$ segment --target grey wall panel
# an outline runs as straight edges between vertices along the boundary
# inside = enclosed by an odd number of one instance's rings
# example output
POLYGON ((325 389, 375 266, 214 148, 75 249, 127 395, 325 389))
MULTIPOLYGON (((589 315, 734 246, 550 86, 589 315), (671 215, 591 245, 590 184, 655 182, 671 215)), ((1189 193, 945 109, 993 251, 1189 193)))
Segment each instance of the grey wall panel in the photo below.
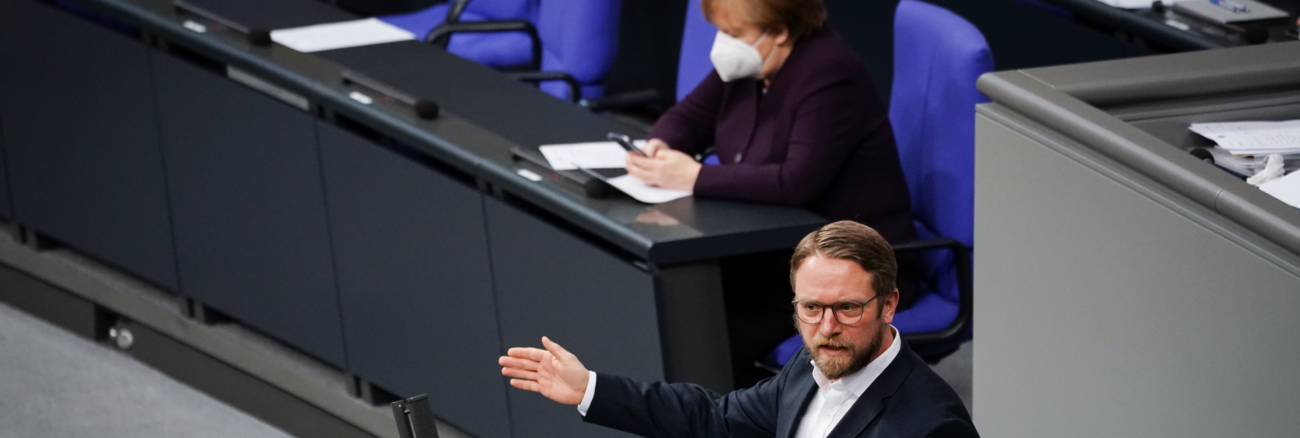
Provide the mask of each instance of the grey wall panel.
POLYGON ((181 292, 342 368, 345 360, 314 121, 309 114, 162 53, 153 55, 161 125, 175 226, 181 292))
POLYGON ((983 115, 977 117, 975 233, 981 251, 975 274, 978 347, 973 355, 974 415, 982 435, 1003 437, 1182 436, 1292 436, 1300 426, 1300 418, 1289 414, 1300 401, 1300 379, 1295 378, 1294 364, 1300 363, 1300 345, 1294 341, 1300 322, 1294 315, 1300 304, 1300 263, 1235 236, 1246 231, 1074 144, 1057 137, 1035 138, 983 115))
MULTIPOLYGON (((648 381, 662 380, 664 376, 653 280, 651 275, 545 222, 493 198, 487 198, 488 226, 502 337, 504 347, 525 346, 541 347, 541 336, 546 335, 573 353, 590 369, 648 381)), ((559 405, 538 395, 511 388, 510 399, 513 426, 517 437, 546 436, 584 437, 627 436, 619 432, 583 423, 573 406, 559 405)))
POLYGON ((322 123, 318 125, 350 371, 405 397, 429 392, 436 415, 482 438, 511 436, 505 382, 494 363, 502 351, 496 318, 481 194, 473 188, 333 126, 322 123))
POLYGON ((0 57, 6 65, 0 71, 0 114, 16 220, 33 229, 174 291, 177 283, 163 170, 146 47, 140 42, 33 1, 5 1, 0 6, 0 57))

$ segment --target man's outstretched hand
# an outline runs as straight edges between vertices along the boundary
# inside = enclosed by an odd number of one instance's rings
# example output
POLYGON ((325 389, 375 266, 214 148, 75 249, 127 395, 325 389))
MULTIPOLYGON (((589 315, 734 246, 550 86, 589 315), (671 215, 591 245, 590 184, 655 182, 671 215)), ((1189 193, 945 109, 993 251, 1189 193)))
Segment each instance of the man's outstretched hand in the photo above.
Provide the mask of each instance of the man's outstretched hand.
POLYGON ((502 367, 502 374, 512 378, 510 384, 517 388, 536 392, 556 402, 571 405, 577 405, 581 403, 588 384, 589 376, 588 371, 575 356, 544 336, 542 340, 545 350, 526 347, 510 348, 505 356, 499 358, 499 363, 502 367))

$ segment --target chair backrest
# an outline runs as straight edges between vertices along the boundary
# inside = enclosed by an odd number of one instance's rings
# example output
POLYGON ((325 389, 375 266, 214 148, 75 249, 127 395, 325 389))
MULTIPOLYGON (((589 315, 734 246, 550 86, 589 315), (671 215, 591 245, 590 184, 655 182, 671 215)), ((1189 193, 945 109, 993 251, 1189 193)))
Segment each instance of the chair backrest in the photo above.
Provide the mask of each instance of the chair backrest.
POLYGON ((679 61, 676 92, 676 98, 679 102, 696 87, 714 68, 710 59, 709 54, 718 29, 706 20, 701 8, 700 0, 690 0, 687 8, 679 61))
MULTIPOLYGON (((506 20, 533 20, 536 16, 538 0, 470 0, 461 15, 461 21, 506 20)), ((381 20, 399 28, 412 32, 419 39, 423 39, 431 30, 445 22, 448 14, 449 6, 456 0, 451 0, 421 10, 407 13, 376 17, 381 20)))
MULTIPOLYGON (((924 227, 937 234, 958 240, 969 247, 973 246, 974 135, 975 104, 988 101, 975 87, 977 77, 993 68, 992 56, 981 32, 963 18, 943 8, 917 0, 902 0, 895 11, 894 72, 890 110, 890 118, 899 150, 900 158, 912 199, 913 214, 924 227)), ((945 298, 957 300, 956 288, 939 286, 940 292, 945 298)))
MULTIPOLYGON (((569 73, 581 84, 584 99, 603 96, 605 79, 612 69, 617 47, 621 1, 605 0, 470 0, 461 16, 461 21, 526 20, 537 28, 542 44, 541 69, 545 71, 569 73)), ((531 57, 531 42, 522 32, 503 32, 499 33, 461 34, 452 37, 448 49, 452 53, 492 67, 502 68, 527 64, 531 57)), ((442 3, 413 13, 380 17, 384 21, 422 37, 444 22, 450 3, 442 3)), ((567 85, 557 80, 540 85, 544 91, 561 98, 567 98, 569 93, 567 85)))
MULTIPOLYGON (((565 71, 583 85, 583 98, 593 98, 603 95, 603 83, 612 69, 617 51, 621 1, 601 0, 542 0, 534 23, 541 37, 543 50, 542 71, 565 71)), ((560 97, 568 96, 568 90, 563 83, 549 82, 542 85, 543 90, 560 97)))

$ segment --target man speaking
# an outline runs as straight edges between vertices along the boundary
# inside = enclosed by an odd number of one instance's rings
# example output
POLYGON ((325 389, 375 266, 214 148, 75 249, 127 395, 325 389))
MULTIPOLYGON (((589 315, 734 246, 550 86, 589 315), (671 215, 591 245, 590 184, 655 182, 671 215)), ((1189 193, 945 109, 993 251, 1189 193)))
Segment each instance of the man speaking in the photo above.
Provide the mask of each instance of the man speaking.
POLYGON ((852 221, 838 221, 808 235, 797 246, 791 260, 794 318, 805 346, 779 374, 752 387, 720 395, 696 385, 636 382, 626 378, 588 371, 575 356, 544 336, 544 349, 512 348, 498 361, 513 387, 539 393, 559 403, 575 405, 585 421, 648 437, 778 437, 782 438, 871 437, 978 437, 967 411, 955 392, 908 348, 891 325, 899 296, 895 283, 897 267, 891 247, 875 230, 852 221))

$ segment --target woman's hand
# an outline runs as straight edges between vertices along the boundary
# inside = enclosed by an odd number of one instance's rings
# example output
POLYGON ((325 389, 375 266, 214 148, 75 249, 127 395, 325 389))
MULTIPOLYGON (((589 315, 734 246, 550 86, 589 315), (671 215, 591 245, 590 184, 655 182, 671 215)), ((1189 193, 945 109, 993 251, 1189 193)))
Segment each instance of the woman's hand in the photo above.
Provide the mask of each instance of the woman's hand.
POLYGON ((653 138, 648 140, 644 146, 640 150, 647 156, 652 158, 656 156, 659 151, 671 149, 667 143, 657 138, 653 138))
POLYGON ((679 190, 692 190, 702 165, 686 154, 669 148, 667 144, 658 139, 651 139, 642 150, 648 157, 643 157, 633 153, 628 153, 626 161, 626 169, 628 173, 649 185, 666 189, 679 190))

